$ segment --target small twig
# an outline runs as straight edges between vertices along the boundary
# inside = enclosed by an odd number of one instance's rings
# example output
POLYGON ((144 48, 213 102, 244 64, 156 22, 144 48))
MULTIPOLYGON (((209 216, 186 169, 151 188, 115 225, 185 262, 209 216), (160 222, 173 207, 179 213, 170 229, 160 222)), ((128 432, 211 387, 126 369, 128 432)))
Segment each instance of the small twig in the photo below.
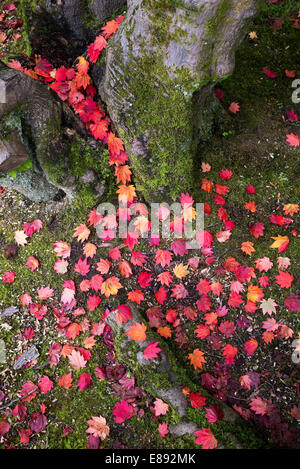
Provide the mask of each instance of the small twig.
POLYGON ((7 404, 1 407, 0 406, 0 411, 4 410, 9 407, 15 403, 20 401, 34 393, 38 391, 38 388, 35 388, 23 396, 21 396, 18 398, 12 400, 7 404))

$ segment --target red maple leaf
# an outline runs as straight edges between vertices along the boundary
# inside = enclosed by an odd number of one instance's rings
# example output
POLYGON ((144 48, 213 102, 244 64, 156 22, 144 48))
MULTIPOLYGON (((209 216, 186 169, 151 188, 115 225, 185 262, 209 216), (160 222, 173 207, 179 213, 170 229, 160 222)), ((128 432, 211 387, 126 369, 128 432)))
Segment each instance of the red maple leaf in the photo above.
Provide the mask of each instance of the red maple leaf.
POLYGON ((94 311, 100 304, 102 300, 101 298, 96 295, 93 295, 88 297, 87 306, 90 311, 94 311))
POLYGON ((91 375, 88 373, 82 373, 80 376, 80 377, 76 386, 77 387, 78 387, 80 391, 87 389, 91 384, 91 375))
POLYGON ((163 304, 166 300, 167 296, 167 290, 165 288, 161 287, 160 287, 158 291, 155 294, 156 299, 159 304, 163 304))
POLYGON ((244 349, 248 356, 252 356, 256 350, 258 346, 258 342, 255 339, 251 338, 244 344, 244 349))
POLYGON ((259 397, 257 397, 251 399, 250 404, 251 409, 258 415, 265 415, 267 411, 267 404, 264 400, 259 397))
POLYGON ((49 376, 45 376, 41 378, 40 379, 38 385, 42 393, 45 394, 49 392, 53 387, 53 382, 47 377, 49 376))
POLYGON ((129 404, 123 399, 121 402, 117 402, 112 412, 113 413, 115 422, 119 423, 123 423, 124 421, 129 419, 133 417, 134 413, 133 411, 133 407, 129 404))
POLYGON ((229 107, 228 109, 231 113, 235 114, 240 111, 240 105, 238 103, 234 102, 232 102, 229 107))
POLYGON ((264 227, 263 223, 257 222, 258 223, 251 224, 250 227, 250 233, 256 238, 260 237, 258 236, 263 236, 264 228, 264 227))
POLYGON ((90 266, 87 262, 87 258, 84 258, 83 261, 81 257, 76 264, 75 262, 75 266, 74 271, 84 276, 90 271, 90 266))
POLYGON ((158 358, 158 354, 162 351, 158 346, 158 343, 160 342, 151 342, 144 350, 144 357, 149 360, 154 360, 152 359, 158 358))
POLYGON ((201 393, 198 392, 198 393, 191 392, 188 396, 190 400, 191 406, 194 408, 201 408, 206 405, 206 397, 202 396, 201 393))
POLYGON ((279 271, 279 275, 277 275, 275 276, 276 280, 276 283, 282 288, 290 288, 291 285, 294 279, 294 277, 293 275, 283 271, 279 271))
POLYGON ((120 324, 128 322, 132 317, 132 313, 129 307, 123 304, 122 304, 118 306, 116 312, 116 319, 120 324))
POLYGON ((284 304, 286 308, 290 311, 296 312, 300 311, 300 298, 299 296, 295 294, 291 294, 290 296, 286 298, 284 304))
POLYGON ((286 140, 289 144, 291 146, 296 147, 300 146, 300 138, 296 135, 293 133, 286 135, 286 140))
POLYGON ((229 344, 228 344, 224 347, 223 351, 223 355, 225 358, 225 362, 227 365, 231 365, 235 362, 234 361, 236 354, 237 356, 238 350, 236 347, 232 346, 229 344))
POLYGON ((202 428, 201 430, 194 432, 197 437, 195 441, 196 444, 201 445, 203 449, 213 449, 218 446, 216 445, 218 444, 216 439, 213 434, 210 428, 202 428))

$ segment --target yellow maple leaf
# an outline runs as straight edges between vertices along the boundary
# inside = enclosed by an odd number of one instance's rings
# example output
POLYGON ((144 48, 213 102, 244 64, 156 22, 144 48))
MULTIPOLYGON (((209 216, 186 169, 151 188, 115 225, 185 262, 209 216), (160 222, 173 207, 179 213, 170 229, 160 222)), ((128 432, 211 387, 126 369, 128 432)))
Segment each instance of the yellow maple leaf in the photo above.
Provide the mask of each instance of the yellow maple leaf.
POLYGON ((270 247, 271 248, 276 249, 274 248, 278 248, 280 253, 280 249, 284 243, 289 243, 289 239, 288 236, 282 236, 280 235, 276 237, 271 237, 274 241, 270 247))
POLYGON ((109 278, 104 282, 103 283, 101 287, 101 293, 104 294, 108 299, 110 296, 111 295, 117 295, 119 289, 123 288, 117 277, 114 276, 109 278))
POLYGON ((127 185, 120 185, 119 188, 116 192, 118 195, 118 199, 126 205, 128 201, 129 203, 133 202, 134 198, 136 197, 136 193, 135 188, 133 185, 125 186, 127 185))
POLYGON ((299 205, 297 204, 286 204, 285 206, 284 204, 283 210, 286 215, 290 215, 293 216, 294 214, 299 212, 299 205))
POLYGON ((258 37, 256 32, 254 31, 252 31, 249 33, 249 37, 252 39, 257 39, 258 37))
POLYGON ((78 60, 77 69, 80 72, 78 73, 87 74, 89 67, 89 63, 85 58, 81 56, 78 60))
POLYGON ((181 279, 186 277, 189 273, 189 271, 187 267, 182 262, 174 267, 173 272, 177 278, 181 279))
POLYGON ((137 217, 137 218, 134 222, 134 223, 136 230, 142 232, 140 233, 144 233, 148 231, 149 226, 149 222, 148 218, 142 215, 142 216, 137 217))
POLYGON ((192 205, 185 204, 185 205, 182 211, 182 216, 185 221, 191 221, 194 219, 195 219, 197 213, 195 209, 192 205))
POLYGON ((264 294, 263 289, 262 289, 255 285, 249 285, 247 295, 247 299, 250 301, 255 303, 263 298, 264 294))
POLYGON ((93 244, 92 243, 87 243, 84 247, 84 249, 83 250, 85 255, 88 259, 88 257, 93 258, 95 255, 97 251, 97 247, 93 244))

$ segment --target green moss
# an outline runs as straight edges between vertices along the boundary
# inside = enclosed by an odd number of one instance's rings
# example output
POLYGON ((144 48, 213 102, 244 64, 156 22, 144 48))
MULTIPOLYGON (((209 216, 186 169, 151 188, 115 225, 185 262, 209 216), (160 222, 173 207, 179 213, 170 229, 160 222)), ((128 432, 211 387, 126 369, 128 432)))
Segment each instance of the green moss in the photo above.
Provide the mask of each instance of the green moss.
MULTIPOLYGON (((123 133, 119 128, 120 134, 129 148, 134 138, 142 140, 146 139, 150 128, 151 132, 147 145, 150 149, 149 154, 143 157, 130 155, 135 174, 137 189, 147 198, 157 192, 169 192, 172 198, 176 198, 181 191, 189 190, 192 184, 193 164, 193 156, 195 149, 195 145, 193 137, 194 127, 194 111, 191 101, 191 96, 201 85, 191 78, 186 68, 182 68, 174 79, 169 78, 169 72, 161 63, 160 58, 156 56, 131 61, 128 65, 128 86, 135 98, 133 105, 126 113, 126 126, 128 133, 123 133), (136 74, 134 70, 140 71, 136 74)), ((121 87, 116 91, 122 95, 123 91, 121 87)))
POLYGON ((30 26, 30 18, 32 13, 35 9, 37 1, 38 0, 20 0, 20 4, 19 6, 21 15, 23 22, 23 26, 24 30, 22 35, 25 45, 25 50, 27 55, 31 57, 32 50, 31 45, 29 40, 30 26))
POLYGON ((209 18, 206 23, 206 29, 208 34, 210 35, 214 35, 220 25, 220 24, 224 23, 225 20, 228 20, 227 13, 228 11, 232 6, 231 0, 222 0, 219 6, 216 16, 213 18, 209 18))
POLYGON ((26 108, 26 104, 25 104, 3 115, 0 120, 0 132, 2 140, 7 140, 13 131, 17 131, 22 138, 22 119, 24 116, 26 108))
MULTIPOLYGON (((23 120, 26 113, 26 104, 24 104, 3 115, 0 121, 0 134, 2 140, 10 140, 12 133, 18 133, 29 154, 30 154, 30 151, 27 140, 23 137, 23 120)), ((29 159, 17 168, 8 174, 14 178, 16 178, 17 172, 21 171, 25 171, 32 167, 32 163, 31 159, 29 159)))
POLYGON ((205 411, 197 409, 189 408, 188 411, 188 416, 190 420, 197 424, 199 428, 203 427, 211 429, 219 444, 220 444, 227 449, 234 449, 238 448, 249 449, 266 449, 271 446, 267 444, 265 436, 259 432, 247 422, 244 421, 238 417, 233 423, 223 420, 218 420, 215 424, 210 424, 205 417, 205 411))
POLYGON ((127 365, 128 367, 133 373, 137 379, 138 383, 151 394, 155 394, 155 389, 160 389, 167 390, 172 387, 172 383, 170 383, 169 378, 164 372, 159 372, 156 365, 152 363, 148 366, 142 367, 137 360, 137 353, 141 350, 138 344, 132 341, 128 341, 128 337, 123 333, 119 333, 114 334, 115 349, 119 360, 127 365))
POLYGON ((102 19, 98 19, 95 14, 91 9, 91 7, 95 0, 82 0, 81 5, 82 17, 83 25, 89 30, 99 31, 102 26, 110 19, 114 19, 124 13, 126 6, 121 7, 116 9, 112 11, 110 17, 102 19))

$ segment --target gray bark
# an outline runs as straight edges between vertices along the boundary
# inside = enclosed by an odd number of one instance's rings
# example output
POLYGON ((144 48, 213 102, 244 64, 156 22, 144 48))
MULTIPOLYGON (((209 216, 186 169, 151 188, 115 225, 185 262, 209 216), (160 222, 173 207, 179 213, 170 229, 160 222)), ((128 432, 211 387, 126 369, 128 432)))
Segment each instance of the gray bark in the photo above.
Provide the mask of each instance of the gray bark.
POLYGON ((32 346, 21 355, 14 364, 13 367, 14 370, 18 370, 22 368, 25 365, 36 359, 40 356, 39 352, 35 346, 32 346))
POLYGON ((115 10, 125 5, 126 5, 126 0, 94 0, 91 2, 84 0, 46 0, 46 10, 58 21, 63 21, 73 35, 79 39, 86 40, 87 33, 92 25, 97 23, 110 17, 115 10))
MULTIPOLYGON (((22 73, 0 64, 0 87, 1 93, 0 114, 0 185, 17 190, 34 202, 41 202, 60 198, 64 193, 71 199, 77 194, 79 186, 89 183, 101 195, 104 189, 100 175, 92 173, 92 168, 87 167, 86 172, 80 180, 73 175, 72 168, 72 162, 69 156, 73 137, 82 137, 82 143, 87 135, 84 125, 74 114, 69 107, 57 98, 52 90, 42 83, 34 80, 22 73), (17 172, 16 178, 6 174, 22 165, 29 158, 32 162, 32 168, 24 171, 17 172), (70 124, 71 130, 65 126, 70 124)), ((101 154, 97 146, 90 151, 101 154)))
POLYGON ((27 151, 18 134, 12 132, 6 141, 0 141, 0 172, 8 172, 15 169, 19 167, 28 160, 29 156, 27 151))
POLYGON ((2 318, 6 317, 10 317, 14 315, 19 312, 18 308, 15 306, 10 306, 12 307, 5 308, 3 312, 0 313, 0 317, 2 318))
POLYGON ((62 148, 60 144, 63 137, 59 134, 62 111, 61 105, 55 98, 53 94, 46 86, 15 70, 8 68, 4 65, 0 65, 0 84, 2 97, 0 105, 0 114, 2 134, 0 140, 4 162, 0 167, 0 184, 6 187, 11 187, 16 189, 32 200, 38 202, 54 198, 59 190, 51 181, 47 174, 46 169, 51 161, 54 162, 55 158, 60 158, 62 148), (29 158, 33 161, 33 169, 18 173, 17 179, 4 175, 21 164, 29 158), (3 129, 9 125, 12 130, 9 136, 5 135, 3 129), (25 133, 24 126, 27 128, 25 133))

